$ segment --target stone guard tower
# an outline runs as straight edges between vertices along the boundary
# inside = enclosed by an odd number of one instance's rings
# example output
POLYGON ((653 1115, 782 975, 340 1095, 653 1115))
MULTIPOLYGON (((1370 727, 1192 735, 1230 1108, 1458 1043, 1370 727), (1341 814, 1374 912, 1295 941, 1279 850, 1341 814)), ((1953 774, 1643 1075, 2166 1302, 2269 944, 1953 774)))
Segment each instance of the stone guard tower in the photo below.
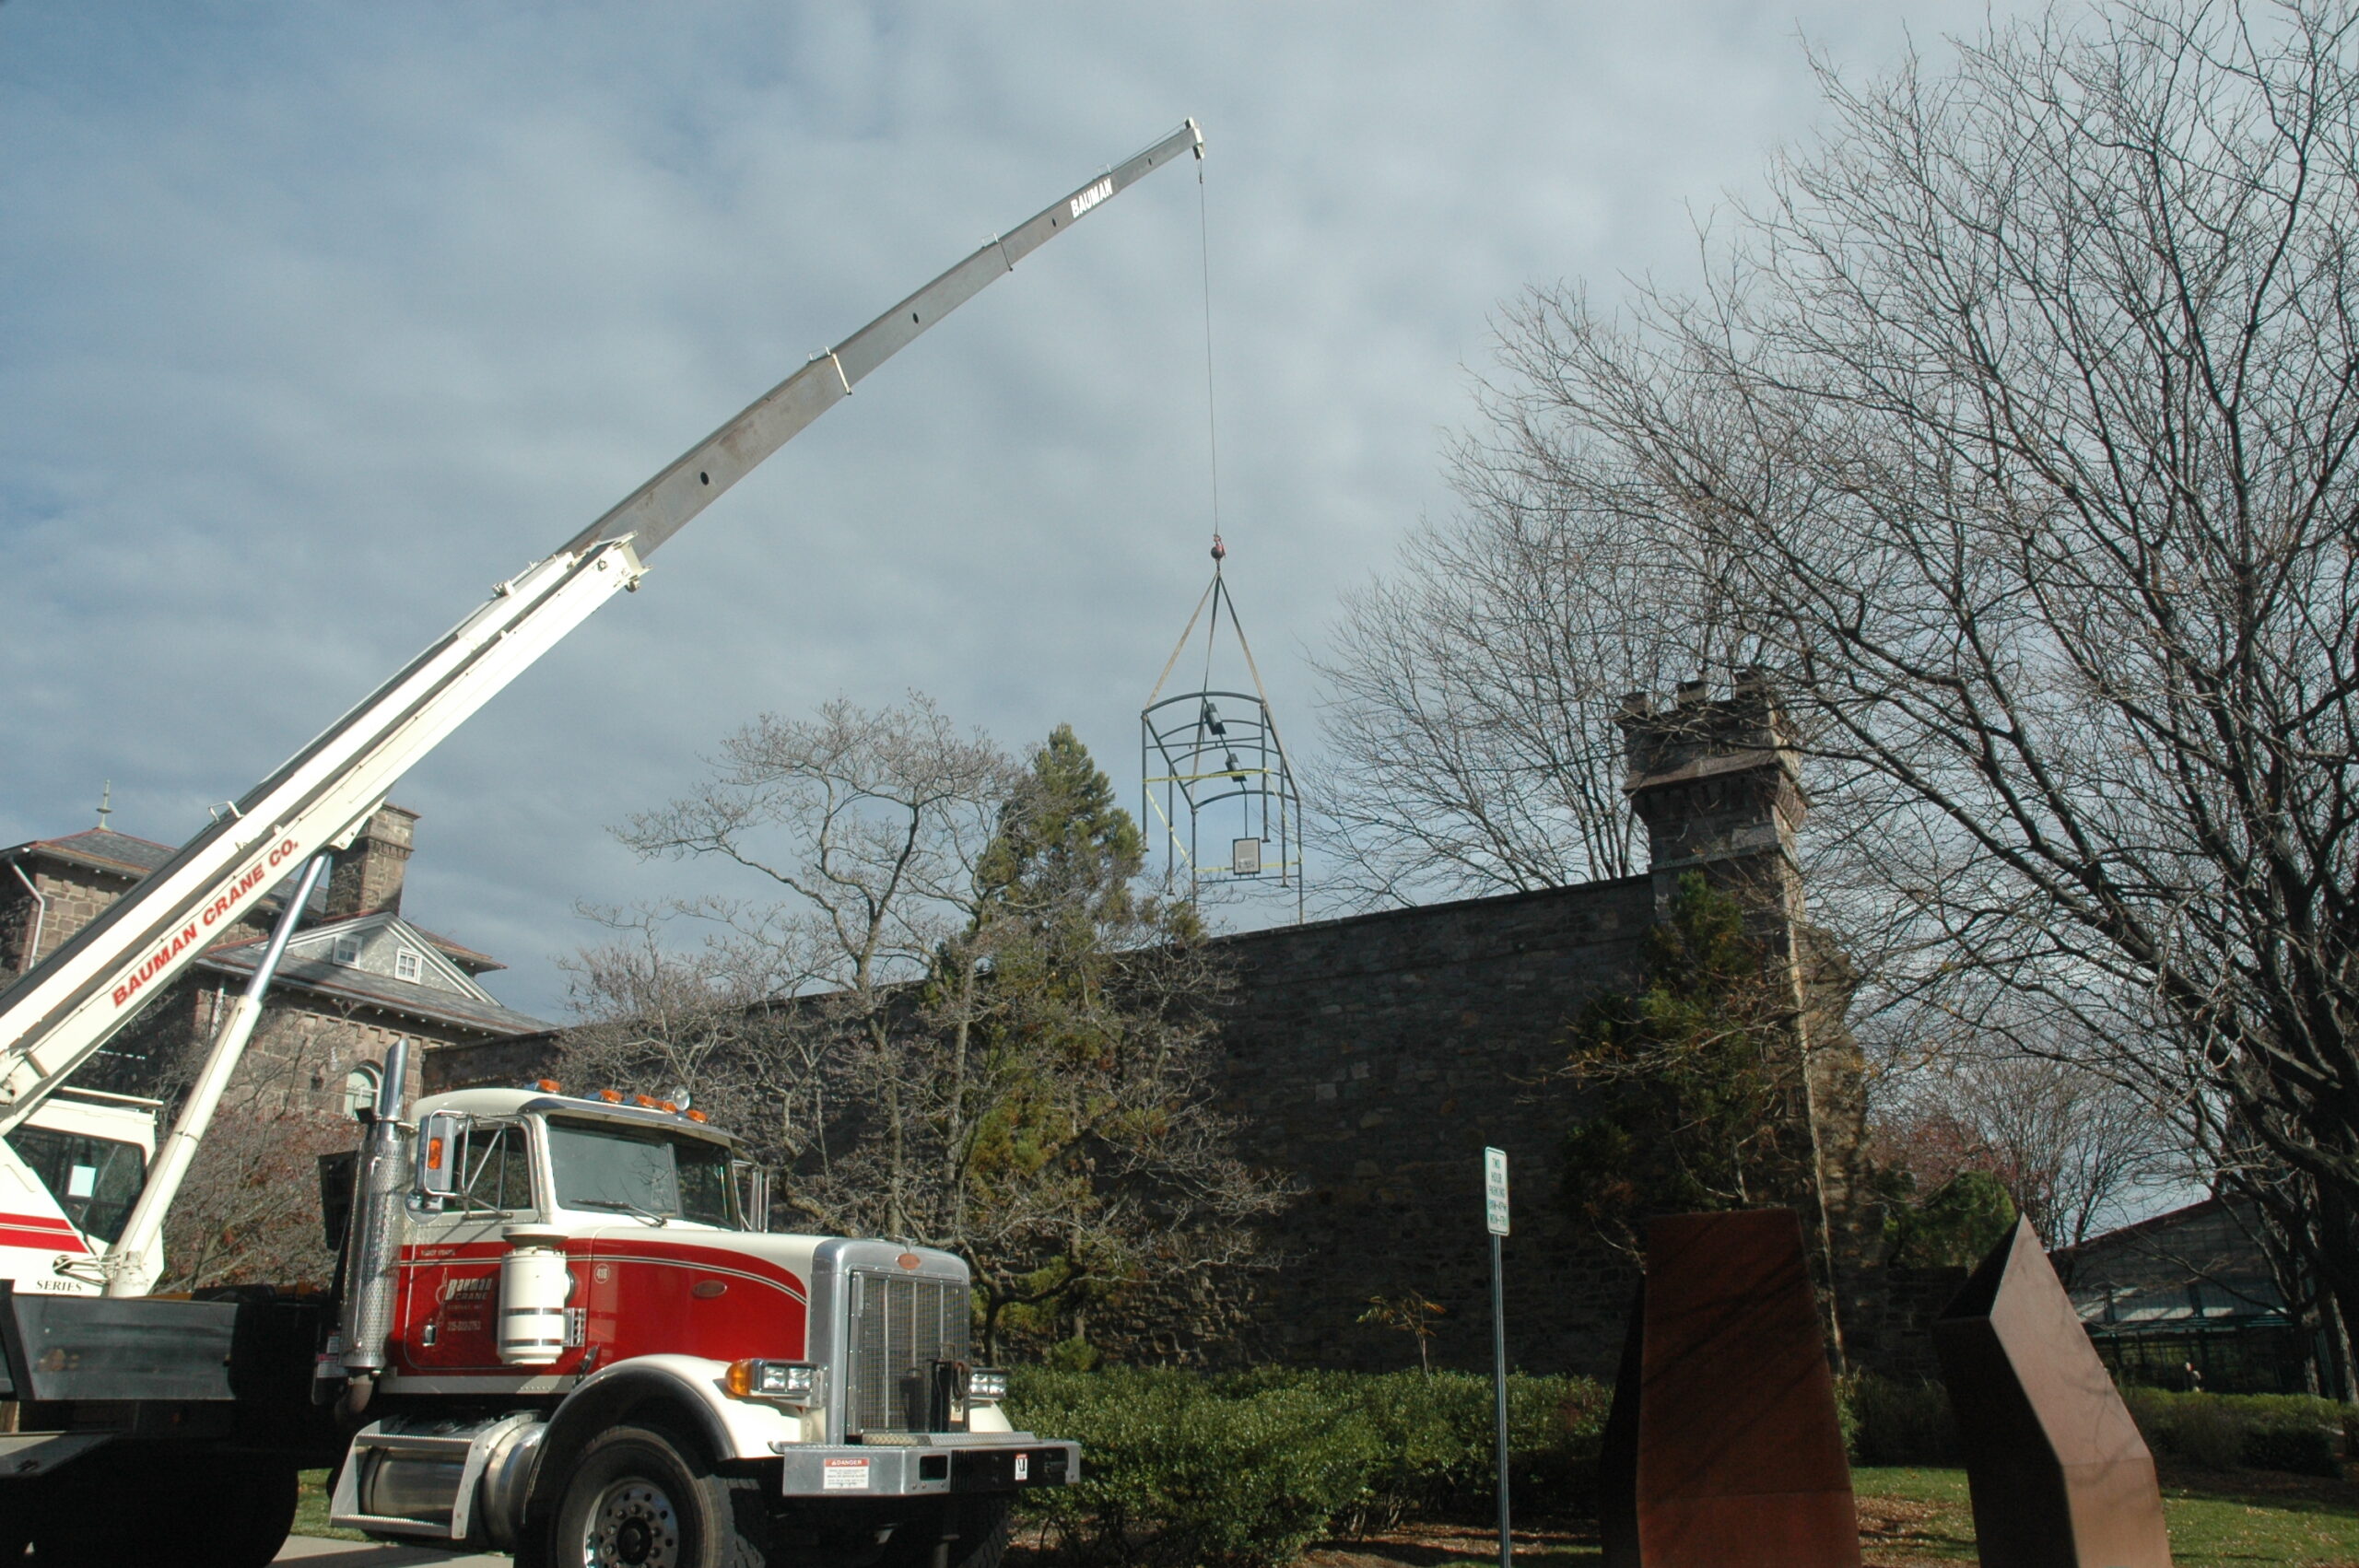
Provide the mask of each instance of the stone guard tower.
POLYGON ((1784 973, 1793 999, 1789 1029, 1803 1070, 1800 1076, 1817 1178, 1818 1202, 1803 1211, 1840 1355, 1848 1328, 1881 1316, 1860 1288, 1883 1225, 1866 1185, 1864 1062, 1844 1022, 1854 977, 1833 941, 1808 922, 1795 838, 1807 812, 1794 727, 1763 670, 1739 671, 1729 696, 1714 699, 1705 680, 1680 683, 1670 705, 1656 710, 1645 693, 1629 693, 1618 716, 1629 765, 1625 793, 1649 829, 1652 891, 1657 919, 1667 919, 1681 877, 1694 871, 1744 907, 1748 928, 1784 973))
POLYGON ((1624 732, 1629 768, 1625 791, 1648 829, 1658 916, 1666 915, 1681 875, 1695 869, 1748 907, 1758 936, 1783 949, 1803 919, 1802 880, 1793 841, 1807 811, 1790 720, 1777 701, 1766 674, 1755 668, 1739 673, 1731 696, 1714 701, 1704 680, 1681 683, 1670 706, 1657 712, 1643 691, 1627 695, 1616 720, 1624 732))

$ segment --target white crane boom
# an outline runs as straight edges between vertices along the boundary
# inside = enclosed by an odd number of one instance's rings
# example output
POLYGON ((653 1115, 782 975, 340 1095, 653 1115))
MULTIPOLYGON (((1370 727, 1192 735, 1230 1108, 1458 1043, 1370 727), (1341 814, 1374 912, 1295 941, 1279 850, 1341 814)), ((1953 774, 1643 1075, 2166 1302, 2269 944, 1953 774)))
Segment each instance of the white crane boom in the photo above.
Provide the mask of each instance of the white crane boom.
POLYGON ((635 587, 651 553, 727 488, 839 400, 878 365, 1027 255, 1132 182, 1186 150, 1202 157, 1202 135, 1192 122, 1075 190, 1010 232, 991 241, 764 394, 559 549, 496 589, 491 599, 298 753, 38 966, 0 994, 0 1136, 13 1130, 202 952, 316 853, 346 844, 409 767, 617 591, 635 587))

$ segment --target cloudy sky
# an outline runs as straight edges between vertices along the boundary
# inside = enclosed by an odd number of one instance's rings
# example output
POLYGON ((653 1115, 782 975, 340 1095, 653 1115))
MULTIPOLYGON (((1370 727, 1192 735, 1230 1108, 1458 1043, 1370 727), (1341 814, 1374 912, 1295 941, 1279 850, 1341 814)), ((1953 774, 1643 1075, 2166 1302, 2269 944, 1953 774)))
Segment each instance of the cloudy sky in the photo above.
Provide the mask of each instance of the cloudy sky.
MULTIPOLYGON (((1203 124, 1223 523, 1234 588, 1297 749, 1315 750, 1320 693, 1307 666, 1345 589, 1384 568, 1404 529, 1447 506, 1437 454, 1468 416, 1496 307, 1528 283, 1689 272, 1697 221, 1817 120, 1802 40, 1860 72, 1982 22, 1980 3, 1320 5, 205 5, 0 4, 0 844, 84 828, 111 778, 117 829, 177 843, 482 598, 778 379, 977 245, 1192 115, 1203 124)), ((614 602, 410 775, 394 797, 423 814, 407 912, 511 962, 502 1000, 562 1017, 561 955, 595 935, 574 907, 727 885, 713 873, 638 864, 606 827, 689 787, 722 734, 765 709, 797 716, 836 694, 879 705, 915 688, 1015 746, 1066 720, 1134 793, 1138 708, 1204 582, 1210 526, 1199 190, 1186 167, 1154 174, 919 341, 666 547, 641 593, 614 602)))

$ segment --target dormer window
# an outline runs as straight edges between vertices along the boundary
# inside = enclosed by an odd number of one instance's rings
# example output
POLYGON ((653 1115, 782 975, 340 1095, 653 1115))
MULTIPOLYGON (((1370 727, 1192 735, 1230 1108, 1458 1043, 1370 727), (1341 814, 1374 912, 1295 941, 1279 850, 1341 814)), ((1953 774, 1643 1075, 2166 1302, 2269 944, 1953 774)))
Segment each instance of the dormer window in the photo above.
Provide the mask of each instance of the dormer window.
POLYGON ((334 942, 332 954, 334 963, 346 965, 356 965, 359 963, 361 945, 359 939, 356 936, 337 936, 334 942))
POLYGON ((405 981, 416 982, 421 978, 422 963, 419 954, 406 947, 396 950, 394 971, 397 978, 405 981))

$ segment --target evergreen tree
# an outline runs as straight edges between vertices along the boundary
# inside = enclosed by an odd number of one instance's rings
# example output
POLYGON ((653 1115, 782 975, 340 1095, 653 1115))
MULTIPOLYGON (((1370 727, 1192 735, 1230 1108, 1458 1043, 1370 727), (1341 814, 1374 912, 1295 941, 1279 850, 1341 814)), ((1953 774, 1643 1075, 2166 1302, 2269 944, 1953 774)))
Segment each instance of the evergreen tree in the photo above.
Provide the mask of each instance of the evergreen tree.
POLYGON ((962 1150, 956 1208, 965 1219, 987 1347, 1008 1327, 1036 1337, 1075 1328, 1090 1305, 1143 1281, 1245 1259, 1254 1248, 1239 1222, 1268 1206, 1269 1187, 1225 1154, 1226 1127, 1210 1109, 1203 1051, 1210 1040, 1203 1008, 1226 984, 1197 941, 1202 933, 1192 906, 1141 895, 1134 886, 1146 860, 1144 837, 1071 727, 1060 725, 1032 755, 1026 775, 1001 809, 995 836, 977 862, 975 918, 960 939, 945 946, 928 993, 951 1081, 971 1088, 940 1100, 944 1145, 962 1150))
POLYGON ((1568 1074, 1589 1091, 1588 1111, 1569 1128, 1564 1143, 1563 1194, 1569 1207, 1617 1247, 1637 1250, 1637 1223, 1649 1214, 1801 1203, 1809 1192, 1809 1145, 1789 989, 1781 985, 1773 955, 1745 931, 1742 906, 1693 872, 1682 876, 1668 918, 1649 933, 1645 984, 1638 992, 1602 994, 1590 1004, 1571 1032, 1568 1074))

